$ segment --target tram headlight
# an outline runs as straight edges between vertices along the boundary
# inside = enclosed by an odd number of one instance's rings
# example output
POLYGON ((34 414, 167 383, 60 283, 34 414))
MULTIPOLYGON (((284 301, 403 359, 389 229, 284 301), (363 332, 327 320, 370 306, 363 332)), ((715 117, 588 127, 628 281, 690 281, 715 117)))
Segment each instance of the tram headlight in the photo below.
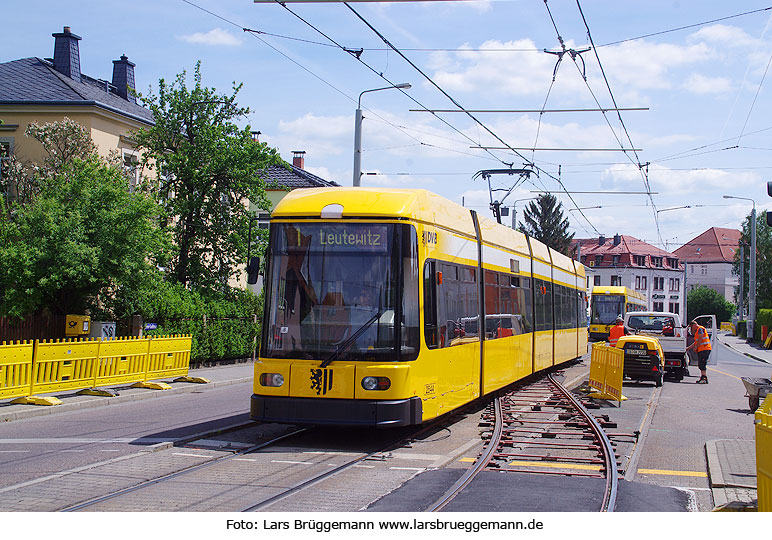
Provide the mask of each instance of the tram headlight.
POLYGON ((390 386, 390 380, 386 377, 378 377, 368 376, 363 378, 361 383, 363 388, 366 390, 387 390, 390 386))
POLYGON ((262 373, 260 376, 260 385, 268 387, 281 387, 284 383, 284 377, 282 374, 274 373, 262 373))

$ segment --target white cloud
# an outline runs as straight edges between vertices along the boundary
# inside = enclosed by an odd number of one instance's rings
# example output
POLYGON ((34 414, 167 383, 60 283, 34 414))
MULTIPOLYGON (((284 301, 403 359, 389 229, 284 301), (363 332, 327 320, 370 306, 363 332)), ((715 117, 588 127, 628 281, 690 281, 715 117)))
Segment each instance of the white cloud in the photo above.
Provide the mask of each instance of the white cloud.
POLYGON ((227 31, 220 28, 216 28, 204 33, 200 32, 181 36, 177 36, 177 39, 190 43, 217 46, 238 46, 243 42, 236 36, 227 31))
POLYGON ((761 44, 760 40, 751 36, 741 28, 719 24, 702 28, 688 37, 692 41, 705 41, 723 46, 740 47, 748 47, 753 48, 757 47, 761 44))
POLYGON ((682 85, 682 88, 689 92, 700 94, 726 94, 734 90, 731 80, 724 77, 709 77, 696 73, 692 73, 687 78, 682 85))

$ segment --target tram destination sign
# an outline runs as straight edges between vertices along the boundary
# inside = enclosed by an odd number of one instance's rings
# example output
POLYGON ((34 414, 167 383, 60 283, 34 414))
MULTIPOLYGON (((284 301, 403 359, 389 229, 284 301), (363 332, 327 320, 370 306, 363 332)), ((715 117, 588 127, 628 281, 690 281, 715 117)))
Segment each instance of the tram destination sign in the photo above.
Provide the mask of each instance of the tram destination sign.
POLYGON ((385 224, 358 224, 354 223, 343 225, 323 223, 311 225, 311 224, 294 225, 287 230, 288 247, 292 249, 302 248, 317 252, 327 251, 342 252, 356 252, 385 253, 389 251, 390 243, 390 227, 385 224))

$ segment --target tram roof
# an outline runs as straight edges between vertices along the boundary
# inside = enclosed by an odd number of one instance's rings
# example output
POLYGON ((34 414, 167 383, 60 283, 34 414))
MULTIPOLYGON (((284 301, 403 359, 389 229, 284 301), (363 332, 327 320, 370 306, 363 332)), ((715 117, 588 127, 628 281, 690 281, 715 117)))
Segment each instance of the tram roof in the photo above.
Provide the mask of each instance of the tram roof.
POLYGON ((434 223, 468 234, 474 234, 474 229, 469 210, 443 197, 423 189, 373 188, 352 187, 348 188, 339 187, 335 188, 317 188, 293 190, 280 201, 272 213, 273 218, 304 217, 320 217, 322 209, 334 203, 343 206, 341 218, 407 218, 428 223, 434 223))

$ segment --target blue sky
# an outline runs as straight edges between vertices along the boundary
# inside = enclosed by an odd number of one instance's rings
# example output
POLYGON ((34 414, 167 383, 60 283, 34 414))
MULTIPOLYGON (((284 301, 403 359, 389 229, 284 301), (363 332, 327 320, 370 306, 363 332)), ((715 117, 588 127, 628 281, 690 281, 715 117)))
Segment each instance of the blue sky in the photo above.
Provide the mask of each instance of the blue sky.
MULTIPOLYGON (((518 218, 534 189, 562 190, 558 178, 568 191, 646 191, 646 177, 638 167, 647 163, 650 195, 559 195, 577 236, 629 234, 671 251, 711 226, 739 228, 752 203, 722 198, 725 194, 755 199, 758 211, 772 206, 765 187, 772 170, 772 73, 767 73, 772 53, 772 10, 767 2, 661 1, 581 1, 581 14, 575 0, 523 0, 466 2, 350 3, 361 18, 343 4, 286 4, 296 15, 277 4, 255 4, 248 0, 59 1, 4 2, 0 62, 29 57, 52 57, 53 34, 68 25, 80 37, 81 70, 92 77, 110 79, 113 61, 125 53, 136 65, 137 88, 141 93, 202 61, 203 82, 226 94, 234 81, 245 83, 238 102, 253 109, 247 122, 288 161, 294 150, 306 150, 306 169, 343 185, 352 184, 354 110, 361 91, 409 81, 413 87, 404 94, 397 90, 366 93, 362 99, 364 114, 362 171, 362 186, 424 187, 490 215, 488 184, 474 175, 479 171, 533 162, 540 172, 511 191, 504 204, 517 203, 518 218), (474 113, 481 126, 464 114, 413 112, 409 109, 454 109, 458 107, 430 81, 466 109, 527 110, 613 107, 612 96, 619 108, 649 108, 642 111, 622 111, 623 129, 616 113, 474 113), (502 146, 501 141, 514 148, 613 149, 636 147, 637 152, 482 150, 473 146, 502 146), (589 46, 588 26, 595 48, 574 57, 566 53, 555 73, 557 56, 543 50, 560 51, 559 34, 568 50, 581 51, 589 46), (415 66, 387 47, 366 22, 379 32, 415 66), (350 50, 364 49, 359 59, 331 42, 350 50), (659 211, 657 228, 651 201, 659 211)), ((514 177, 493 176, 493 188, 510 189, 514 177)))

